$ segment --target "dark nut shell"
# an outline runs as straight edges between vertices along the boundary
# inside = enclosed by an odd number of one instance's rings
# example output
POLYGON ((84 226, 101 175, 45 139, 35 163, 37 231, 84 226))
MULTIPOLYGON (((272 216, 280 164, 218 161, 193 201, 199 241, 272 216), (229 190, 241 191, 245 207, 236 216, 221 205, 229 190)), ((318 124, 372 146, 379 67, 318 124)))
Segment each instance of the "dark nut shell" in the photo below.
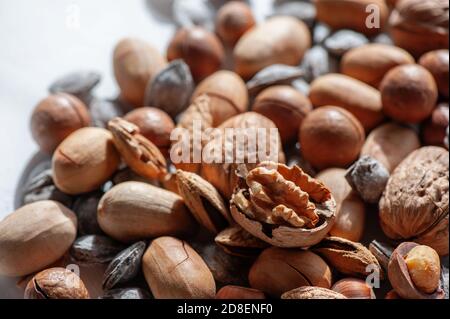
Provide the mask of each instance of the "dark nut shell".
POLYGON ((423 55, 419 60, 419 64, 426 68, 433 76, 435 80, 440 94, 447 98, 449 97, 449 50, 445 49, 439 50, 431 51, 423 55))
POLYGON ((437 106, 433 111, 431 117, 424 123, 422 128, 421 135, 423 142, 428 145, 433 145, 440 146, 444 147, 445 144, 446 132, 449 125, 449 105, 446 103, 442 103, 437 106))
POLYGON ((86 235, 76 239, 73 244, 70 250, 70 254, 72 259, 77 263, 85 265, 102 264, 107 263, 113 259, 124 247, 122 244, 114 240, 109 237, 101 235, 86 235))
POLYGON ((273 85, 287 85, 295 80, 300 78, 304 73, 302 69, 298 67, 281 64, 274 64, 264 68, 260 71, 254 75, 254 77, 250 80, 246 84, 249 94, 253 96, 257 94, 262 90, 273 85))

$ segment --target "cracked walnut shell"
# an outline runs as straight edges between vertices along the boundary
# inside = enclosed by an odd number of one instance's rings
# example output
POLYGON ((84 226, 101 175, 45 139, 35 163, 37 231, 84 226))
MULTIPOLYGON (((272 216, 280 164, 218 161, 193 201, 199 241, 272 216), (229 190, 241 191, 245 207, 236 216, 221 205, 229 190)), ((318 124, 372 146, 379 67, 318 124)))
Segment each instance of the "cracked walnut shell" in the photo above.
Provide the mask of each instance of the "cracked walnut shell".
POLYGON ((284 165, 270 162, 264 162, 248 172, 238 171, 240 178, 239 184, 234 193, 231 200, 231 213, 236 222, 254 236, 272 245, 280 247, 307 247, 315 244, 325 237, 332 226, 336 216, 336 203, 330 192, 323 183, 310 177, 297 166, 290 168, 284 165))

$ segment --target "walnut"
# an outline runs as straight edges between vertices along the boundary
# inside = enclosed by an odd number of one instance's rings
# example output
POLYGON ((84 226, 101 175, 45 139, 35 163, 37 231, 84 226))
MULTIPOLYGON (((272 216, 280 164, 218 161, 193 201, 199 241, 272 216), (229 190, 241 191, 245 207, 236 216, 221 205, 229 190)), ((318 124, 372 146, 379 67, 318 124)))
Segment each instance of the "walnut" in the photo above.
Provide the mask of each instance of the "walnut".
POLYGON ((271 162, 264 162, 247 172, 245 166, 240 166, 238 174, 240 178, 238 186, 235 190, 231 200, 231 213, 236 222, 251 234, 275 246, 284 247, 306 247, 317 243, 325 237, 334 222, 336 214, 336 203, 329 190, 323 183, 310 177, 297 166, 290 168, 284 165, 271 162))

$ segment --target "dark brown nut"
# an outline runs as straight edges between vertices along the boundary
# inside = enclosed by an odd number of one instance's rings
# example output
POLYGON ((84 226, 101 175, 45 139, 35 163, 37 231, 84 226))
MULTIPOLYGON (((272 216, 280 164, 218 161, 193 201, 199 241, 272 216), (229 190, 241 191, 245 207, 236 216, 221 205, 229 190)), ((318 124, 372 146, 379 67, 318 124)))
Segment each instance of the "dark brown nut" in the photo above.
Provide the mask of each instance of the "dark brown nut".
POLYGON ((447 98, 449 97, 449 51, 450 50, 446 49, 431 51, 423 55, 419 60, 419 64, 426 68, 433 76, 435 80, 440 94, 447 98))
POLYGON ((89 105, 89 110, 92 118, 92 122, 93 126, 103 128, 107 128, 107 123, 111 120, 117 117, 122 117, 125 113, 130 108, 121 101, 118 99, 106 99, 94 98, 89 105))
POLYGON ((101 79, 101 75, 97 72, 93 71, 76 71, 67 74, 59 78, 52 83, 49 88, 49 92, 52 94, 61 93, 67 93, 72 95, 76 97, 88 105, 92 99, 92 90, 99 84, 101 79))
POLYGON ((369 274, 378 273, 380 279, 384 278, 384 272, 375 256, 365 247, 362 244, 354 242, 338 237, 328 237, 310 249, 322 256, 331 266, 341 273, 353 277, 363 278, 365 279, 369 274))
POLYGON ((237 115, 246 111, 248 107, 248 93, 244 82, 238 75, 230 71, 222 70, 211 75, 202 81, 197 87, 192 96, 192 102, 201 95, 207 95, 210 100, 210 112, 213 120, 212 125, 215 128, 231 117, 237 115))
POLYGON ((91 127, 89 128, 83 128, 73 133, 62 142, 54 152, 52 162, 53 176, 55 184, 59 189, 68 194, 75 195, 96 190, 106 182, 118 168, 120 157, 114 145, 111 133, 104 129, 91 127))
POLYGON ((89 293, 84 284, 77 274, 65 268, 50 268, 36 274, 29 282, 25 290, 24 299, 90 299, 89 293))
POLYGON ((374 35, 382 31, 386 24, 389 14, 388 8, 383 0, 315 0, 317 20, 328 25, 329 26, 334 29, 340 29, 349 28, 368 35, 374 35), (370 15, 374 9, 378 14, 372 17, 370 15), (366 9, 374 6, 371 12, 366 9))
POLYGON ((189 67, 195 81, 198 82, 217 71, 221 68, 224 61, 224 50, 222 44, 216 35, 199 26, 194 26, 190 27, 184 27, 178 30, 170 42, 167 51, 167 57, 170 62, 177 59, 183 59, 189 67))
POLYGON ((174 117, 183 111, 188 106, 189 100, 194 89, 194 82, 188 65, 182 60, 175 60, 170 63, 158 74, 155 77, 152 81, 147 84, 144 105, 149 105, 157 107, 168 113, 170 116, 174 117))
POLYGON ((119 288, 115 289, 112 289, 105 292, 99 299, 153 299, 153 297, 150 292, 141 288, 119 288))
POLYGON ((375 43, 371 43, 353 49, 347 52, 343 57, 341 61, 341 72, 344 74, 359 80, 377 88, 381 82, 385 74, 394 67, 404 64, 411 64, 415 62, 413 57, 406 51, 400 48, 390 45, 375 43))
POLYGON ((303 71, 298 67, 280 64, 275 64, 264 68, 260 71, 250 80, 246 84, 248 91, 251 96, 255 96, 257 94, 262 90, 273 85, 287 85, 299 78, 303 75, 303 71))
POLYGON ((80 237, 75 240, 70 250, 70 254, 73 261, 79 264, 85 265, 102 264, 110 262, 120 251, 124 249, 124 246, 120 243, 106 236, 100 235, 86 235, 80 237))
POLYGON ((144 253, 147 246, 145 242, 141 241, 136 243, 125 249, 118 254, 114 258, 110 263, 106 269, 104 274, 102 286, 104 290, 109 290, 117 285, 126 283, 136 277, 138 273, 141 269, 141 265, 142 257, 144 253))
POLYGON ((162 154, 168 155, 169 149, 171 144, 170 135, 175 126, 174 122, 166 112, 154 107, 143 107, 132 111, 124 116, 124 120, 134 124, 139 128, 140 134, 146 138, 161 150, 162 154))
POLYGON ((418 57, 424 53, 433 50, 447 48, 449 47, 448 37, 449 19, 448 10, 449 12, 449 4, 447 0, 402 0, 398 2, 389 19, 390 33, 396 45, 405 49, 416 57, 418 57))
POLYGON ((347 30, 343 29, 335 32, 325 39, 323 45, 329 53, 338 58, 342 56, 347 52, 352 49, 362 46, 370 42, 363 34, 351 30, 347 30))
POLYGON ((274 123, 278 128, 283 145, 294 141, 297 137, 301 123, 308 113, 313 108, 308 98, 295 89, 289 86, 273 86, 264 90, 257 96, 253 105, 252 111, 262 114, 274 122, 274 123))
POLYGON ((0 274, 8 276, 23 276, 40 270, 61 258, 71 246, 76 236, 77 220, 76 216, 72 211, 61 204, 53 201, 40 201, 22 207, 15 211, 0 222, 0 274))
POLYGON ((344 278, 335 283, 331 289, 336 292, 340 293, 350 299, 377 299, 373 290, 364 280, 352 278, 344 278))
POLYGON ((261 291, 256 289, 244 287, 228 285, 223 287, 216 293, 215 299, 266 299, 265 294, 261 291))
POLYGON ((114 144, 125 162, 133 171, 142 176, 149 179, 161 179, 167 172, 167 164, 165 159, 158 147, 141 134, 138 126, 120 118, 115 118, 108 123, 108 127, 112 134, 113 138, 114 144))
POLYGON ((251 29, 256 23, 250 7, 246 3, 238 1, 230 1, 220 8, 217 13, 215 26, 216 32, 223 41, 228 45, 233 46, 247 30, 251 29))
POLYGON ((254 236, 272 245, 280 247, 307 247, 315 244, 325 237, 332 226, 336 216, 336 204, 329 190, 320 182, 307 175, 297 166, 290 168, 284 165, 270 162, 264 162, 246 173, 240 173, 240 180, 230 202, 232 216, 239 225, 254 236))
POLYGON ((185 242, 172 237, 161 237, 152 241, 144 255, 142 263, 144 275, 153 295, 156 299, 175 298, 173 299, 206 298, 214 298, 216 291, 216 287, 213 276, 207 265, 194 249, 185 242))
POLYGON ((73 132, 90 124, 90 115, 84 103, 74 96, 63 93, 58 93, 47 97, 40 102, 33 111, 30 124, 33 138, 43 151, 51 154, 63 140, 73 132))
POLYGON ((388 264, 391 256, 394 249, 390 245, 380 242, 377 240, 373 240, 369 245, 369 249, 370 251, 375 257, 385 272, 389 271, 388 270, 388 264))
POLYGON ((364 129, 358 119, 349 112, 342 108, 333 106, 325 106, 314 110, 308 114, 301 124, 299 135, 299 140, 303 156, 309 162, 316 168, 321 169, 329 167, 346 167, 358 158, 362 145, 363 147, 365 136, 364 129))
POLYGON ((435 251, 429 247, 425 246, 421 246, 412 242, 404 242, 397 247, 392 254, 388 268, 388 274, 390 282, 395 291, 401 298, 408 299, 443 299, 445 295, 444 291, 440 288, 440 264, 439 257, 435 251))
POLYGON ((103 234, 97 220, 97 210, 98 204, 103 194, 102 190, 97 192, 86 194, 79 197, 75 200, 72 209, 77 216, 78 222, 78 235, 92 235, 96 234, 99 235, 103 234))
POLYGON ((309 97, 314 107, 319 107, 329 105, 335 105, 344 108, 355 116, 361 123, 366 131, 369 131, 380 124, 383 120, 381 97, 379 91, 368 85, 360 81, 345 75, 339 74, 328 74, 318 78, 312 82, 310 90, 309 97))
POLYGON ((225 229, 218 234, 215 238, 215 243, 221 247, 225 252, 231 255, 242 257, 254 257, 258 255, 264 249, 268 247, 268 244, 261 240, 255 237, 239 226, 235 225, 225 229))
POLYGON ((178 189, 181 196, 194 217, 200 225, 204 226, 209 231, 216 234, 233 222, 232 218, 221 196, 216 189, 212 185, 197 174, 178 170, 176 174, 178 189))
POLYGON ((251 30, 242 36, 236 45, 234 50, 235 70, 243 79, 247 80, 254 76, 257 72, 270 65, 279 63, 294 66, 299 64, 304 54, 311 44, 311 38, 310 33, 306 25, 296 18, 285 16, 271 18, 251 30))
MULTIPOLYGON (((210 146, 219 149, 223 146, 222 154, 226 154, 230 151, 226 149, 226 145, 234 145, 235 134, 225 134, 225 129, 230 128, 238 129, 253 128, 264 129, 267 137, 271 135, 271 131, 277 130, 275 124, 270 120, 264 116, 254 112, 246 112, 231 118, 220 125, 219 128, 224 136, 215 140, 220 146, 210 146)), ((254 150, 248 146, 248 140, 255 137, 248 132, 240 136, 244 138, 245 145, 243 145, 244 154, 243 163, 245 163, 248 169, 254 168, 260 162, 267 160, 267 157, 276 162, 285 163, 285 157, 282 148, 282 144, 279 135, 273 141, 265 140, 264 144, 257 140, 254 150), (264 158, 260 157, 262 152, 264 155, 271 154, 264 158), (253 163, 255 158, 257 163, 253 163)), ((238 181, 238 177, 235 173, 239 164, 235 163, 222 163, 224 164, 215 163, 209 164, 203 163, 201 167, 201 176, 211 183, 221 194, 225 198, 230 198, 238 181)))
POLYGON ((114 51, 113 62, 114 72, 116 80, 121 90, 121 97, 127 102, 131 104, 135 107, 141 107, 144 103, 145 90, 148 82, 166 66, 166 60, 154 47, 139 39, 133 38, 124 38, 116 46, 114 51))
POLYGON ((394 291, 396 290, 391 290, 385 295, 385 299, 403 299, 394 291))
POLYGON ((433 145, 440 146, 444 147, 446 135, 446 131, 449 125, 449 107, 447 103, 440 103, 434 110, 430 118, 423 125, 421 133, 423 142, 427 145, 433 145))
POLYGON ((332 283, 332 275, 330 269, 324 260, 313 252, 300 250, 286 249, 272 247, 265 250, 257 259, 250 270, 249 277, 250 286, 260 290, 272 297, 278 298, 284 293, 295 288, 305 286, 316 286, 329 289, 332 283))
POLYGON ((370 156, 378 161, 391 173, 404 158, 409 154, 420 147, 420 141, 418 135, 412 128, 393 123, 386 123, 374 129, 368 136, 361 150, 361 156, 370 156))
POLYGON ((124 242, 132 242, 137 240, 167 235, 180 235, 189 233, 195 229, 195 222, 185 206, 182 198, 173 193, 145 183, 137 182, 125 182, 115 186, 104 195, 99 203, 97 219, 102 230, 111 237, 124 242))
POLYGON ((281 299, 346 299, 348 298, 339 293, 332 290, 320 287, 315 287, 305 286, 301 287, 285 292, 282 296, 281 294, 281 299))
POLYGON ((345 178, 351 186, 361 197, 366 203, 378 203, 379 200, 384 190, 389 178, 389 173, 383 165, 375 159, 368 156, 362 156, 359 160, 354 163, 347 171, 345 178))
POLYGON ((418 123, 430 116, 436 104, 438 94, 436 84, 431 73, 419 65, 415 64, 408 64, 395 67, 388 72, 383 79, 380 85, 380 90, 383 106, 383 112, 390 117, 401 122, 412 123, 418 123))
POLYGON ((441 255, 447 255, 449 251, 449 211, 448 207, 449 197, 449 154, 446 149, 428 145, 417 150, 404 159, 391 176, 379 204, 380 213, 379 214, 381 227, 386 235, 393 239, 414 241, 432 247, 441 255))

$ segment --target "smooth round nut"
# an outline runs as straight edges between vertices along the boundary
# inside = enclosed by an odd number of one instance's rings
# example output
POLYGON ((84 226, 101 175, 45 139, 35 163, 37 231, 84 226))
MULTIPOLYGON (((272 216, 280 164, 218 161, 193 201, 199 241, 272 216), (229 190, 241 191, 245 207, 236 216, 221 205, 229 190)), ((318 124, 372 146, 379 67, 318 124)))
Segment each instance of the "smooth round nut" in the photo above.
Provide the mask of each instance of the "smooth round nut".
POLYGON ((384 113, 396 120, 408 123, 417 123, 422 121, 431 115, 432 111, 435 107, 438 95, 436 84, 433 77, 429 71, 419 65, 413 64, 396 66, 388 72, 380 84, 380 89, 382 100, 384 113))
POLYGON ((372 288, 364 280, 353 278, 344 278, 335 283, 331 289, 336 292, 341 294, 350 299, 376 299, 375 293, 372 288))
POLYGON ((120 158, 113 142, 111 133, 105 129, 90 127, 78 130, 67 137, 58 147, 55 151, 52 160, 53 177, 55 185, 62 191, 68 194, 75 195, 96 190, 104 184, 112 175, 117 169, 120 162, 120 158))
POLYGON ((220 69, 224 61, 224 50, 222 45, 216 35, 199 26, 195 26, 191 27, 185 27, 178 30, 170 42, 167 51, 167 57, 170 62, 176 59, 183 59, 188 65, 195 81, 198 82, 220 69))
POLYGON ((90 299, 89 293, 79 276, 73 272, 65 268, 55 267, 40 272, 33 277, 29 282, 26 287, 24 295, 24 299, 90 299))
POLYGON ((115 46, 113 57, 113 67, 116 80, 121 90, 121 97, 127 102, 136 107, 140 107, 144 105, 144 99, 147 83, 153 79, 166 65, 166 60, 154 47, 139 39, 133 38, 124 38, 115 46))
POLYGON ((257 96, 252 109, 255 112, 265 116, 274 122, 278 129, 283 143, 284 144, 291 142, 297 138, 299 128, 303 120, 312 109, 312 105, 308 98, 298 91, 290 86, 273 86, 264 90, 257 96))
POLYGON ((439 93, 448 98, 449 96, 449 51, 450 50, 446 49, 431 51, 425 54, 420 58, 419 63, 421 65, 429 71, 433 76, 436 82, 438 89, 439 93))
POLYGON ((430 118, 424 123, 422 128, 421 135, 423 142, 427 145, 444 146, 446 135, 446 131, 449 124, 449 107, 447 103, 442 103, 437 106, 434 110, 430 118))
POLYGON ((70 247, 75 239, 77 231, 77 217, 72 211, 61 204, 53 201, 39 201, 34 203, 23 206, 8 216, 0 222, 0 275, 13 276, 23 276, 40 270, 53 263, 62 257, 70 247))
POLYGON ((246 3, 238 1, 230 1, 220 8, 216 17, 216 31, 220 38, 226 43, 233 46, 245 32, 254 26, 256 22, 250 7, 246 3))
POLYGON ((170 135, 175 126, 175 125, 171 117, 163 111, 154 107, 143 107, 132 111, 125 115, 124 119, 136 125, 139 129, 141 134, 154 144, 165 154, 167 154, 171 144, 170 135))
POLYGON ((314 110, 307 115, 300 128, 299 140, 302 153, 306 160, 319 169, 323 169, 329 167, 346 167, 357 159, 365 138, 364 130, 360 122, 349 112, 339 107, 331 106, 325 106, 314 110))
POLYGON ((61 142, 69 135, 73 132, 90 124, 90 115, 84 103, 74 96, 64 93, 58 93, 49 96, 39 102, 33 112, 30 125, 33 138, 44 152, 52 153, 61 142))
POLYGON ((416 287, 425 293, 432 293, 439 287, 440 273, 440 261, 439 256, 435 250, 430 247, 424 245, 420 245, 411 249, 406 255, 405 260, 410 276, 416 287))

